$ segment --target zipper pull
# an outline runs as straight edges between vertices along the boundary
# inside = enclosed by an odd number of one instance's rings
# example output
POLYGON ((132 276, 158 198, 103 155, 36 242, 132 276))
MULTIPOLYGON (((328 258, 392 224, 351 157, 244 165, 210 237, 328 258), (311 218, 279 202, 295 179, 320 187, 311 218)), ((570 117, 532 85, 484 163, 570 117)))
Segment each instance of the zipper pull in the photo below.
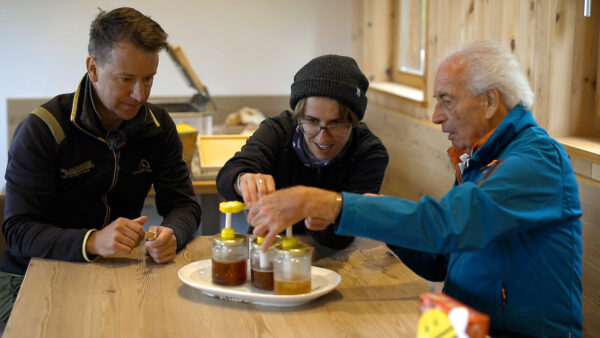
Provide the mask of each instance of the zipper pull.
POLYGON ((507 300, 506 291, 503 283, 501 291, 502 299, 502 303, 503 307, 506 307, 507 303, 507 300))

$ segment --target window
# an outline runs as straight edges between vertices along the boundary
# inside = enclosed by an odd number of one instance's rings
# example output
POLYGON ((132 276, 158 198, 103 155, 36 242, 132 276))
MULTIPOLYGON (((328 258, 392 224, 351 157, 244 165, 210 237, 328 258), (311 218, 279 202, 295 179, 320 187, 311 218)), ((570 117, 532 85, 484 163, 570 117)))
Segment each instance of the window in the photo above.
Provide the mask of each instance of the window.
POLYGON ((394 40, 393 57, 392 59, 393 63, 391 69, 393 69, 392 79, 396 82, 405 85, 423 90, 425 89, 426 63, 426 50, 427 0, 395 0, 393 5, 394 18, 394 30, 392 35, 394 40))

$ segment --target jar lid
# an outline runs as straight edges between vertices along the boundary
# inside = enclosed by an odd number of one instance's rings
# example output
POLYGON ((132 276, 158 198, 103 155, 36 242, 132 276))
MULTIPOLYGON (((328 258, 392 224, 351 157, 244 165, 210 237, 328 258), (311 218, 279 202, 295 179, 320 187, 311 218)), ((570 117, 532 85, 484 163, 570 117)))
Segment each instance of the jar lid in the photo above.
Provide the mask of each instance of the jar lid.
POLYGON ((213 241, 219 244, 225 245, 228 246, 233 246, 242 244, 247 242, 247 236, 242 234, 234 233, 233 232, 233 236, 230 236, 229 232, 225 232, 225 236, 224 237, 223 230, 222 232, 217 234, 213 236, 213 241))
POLYGON ((281 242, 277 244, 275 248, 280 254, 297 255, 308 253, 312 251, 313 247, 309 246, 298 240, 294 238, 286 238, 281 239, 281 242))
MULTIPOLYGON (((254 237, 253 239, 252 237, 251 243, 252 247, 256 249, 260 249, 261 248, 264 241, 264 238, 262 237, 254 237)), ((277 246, 281 241, 281 236, 277 235, 275 238, 272 242, 270 246, 270 248, 273 248, 277 246)))
POLYGON ((237 201, 224 201, 219 204, 219 210, 224 213, 236 213, 240 212, 246 208, 246 206, 244 203, 237 201))

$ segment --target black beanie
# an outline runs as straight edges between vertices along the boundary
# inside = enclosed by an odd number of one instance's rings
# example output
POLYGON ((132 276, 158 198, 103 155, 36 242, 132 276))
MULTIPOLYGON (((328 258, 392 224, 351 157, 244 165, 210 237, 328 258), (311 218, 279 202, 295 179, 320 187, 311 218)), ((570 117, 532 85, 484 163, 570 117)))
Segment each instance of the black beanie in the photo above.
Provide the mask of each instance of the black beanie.
POLYGON ((363 118, 367 104, 366 92, 370 83, 360 70, 355 60, 347 56, 331 55, 323 55, 312 60, 300 69, 294 77, 294 82, 291 86, 290 106, 294 110, 298 101, 305 97, 316 96, 333 98, 346 105, 356 114, 359 120, 363 118))

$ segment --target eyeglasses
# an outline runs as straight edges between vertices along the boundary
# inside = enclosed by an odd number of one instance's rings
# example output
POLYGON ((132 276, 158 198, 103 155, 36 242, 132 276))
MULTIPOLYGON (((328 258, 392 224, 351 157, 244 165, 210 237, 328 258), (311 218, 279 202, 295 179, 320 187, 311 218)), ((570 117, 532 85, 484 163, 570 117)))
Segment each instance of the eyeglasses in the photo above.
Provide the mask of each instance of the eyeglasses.
POLYGON ((310 120, 302 119, 300 122, 300 126, 303 133, 311 137, 318 135, 322 130, 326 130, 331 136, 336 137, 345 136, 350 129, 350 125, 346 123, 340 122, 333 122, 326 126, 321 126, 319 120, 310 120))

